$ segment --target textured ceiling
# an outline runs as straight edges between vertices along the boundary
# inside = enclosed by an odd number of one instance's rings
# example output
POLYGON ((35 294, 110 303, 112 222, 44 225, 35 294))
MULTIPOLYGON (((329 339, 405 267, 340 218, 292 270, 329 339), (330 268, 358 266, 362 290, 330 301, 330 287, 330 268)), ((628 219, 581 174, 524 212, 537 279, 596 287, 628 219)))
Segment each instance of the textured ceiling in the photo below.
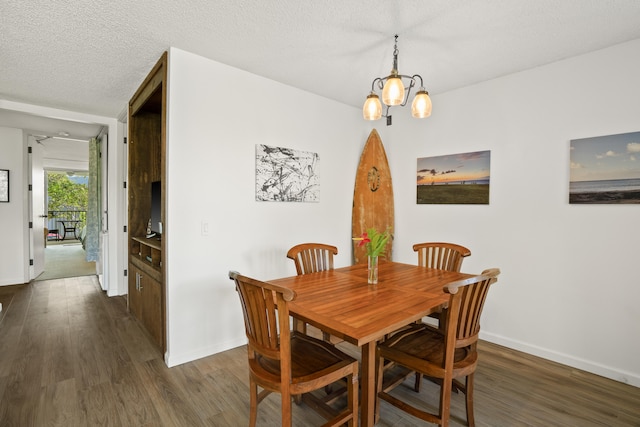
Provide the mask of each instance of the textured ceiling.
POLYGON ((0 0, 0 98, 8 100, 112 117, 122 113, 129 99, 163 51, 172 46, 347 104, 360 107, 369 91, 373 77, 388 75, 392 64, 393 34, 399 33, 399 71, 403 74, 421 74, 430 93, 436 94, 634 39, 640 38, 640 1, 634 0, 365 0, 350 1, 332 0, 213 1, 209 0, 116 0, 102 1, 0 0))

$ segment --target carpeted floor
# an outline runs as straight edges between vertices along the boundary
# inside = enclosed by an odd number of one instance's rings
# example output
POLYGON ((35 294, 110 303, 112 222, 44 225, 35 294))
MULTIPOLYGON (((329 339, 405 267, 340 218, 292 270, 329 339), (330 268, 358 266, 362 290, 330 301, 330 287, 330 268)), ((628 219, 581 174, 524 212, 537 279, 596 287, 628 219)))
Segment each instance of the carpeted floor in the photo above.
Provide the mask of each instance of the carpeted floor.
POLYGON ((93 275, 96 274, 95 262, 87 262, 85 259, 86 254, 79 242, 72 242, 53 245, 49 243, 45 249, 45 271, 34 280, 38 281, 70 277, 93 275))

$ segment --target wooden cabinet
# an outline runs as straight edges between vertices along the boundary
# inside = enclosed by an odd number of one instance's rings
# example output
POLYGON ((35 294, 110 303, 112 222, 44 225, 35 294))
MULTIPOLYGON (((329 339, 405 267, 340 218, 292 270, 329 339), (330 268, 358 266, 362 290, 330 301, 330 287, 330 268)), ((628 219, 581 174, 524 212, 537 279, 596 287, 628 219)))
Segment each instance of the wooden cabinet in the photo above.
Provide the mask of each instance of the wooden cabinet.
POLYGON ((158 274, 154 274, 154 269, 142 269, 133 263, 130 265, 129 280, 129 310, 142 324, 157 344, 161 346, 164 340, 164 334, 162 306, 162 299, 163 291, 161 281, 157 280, 158 274))
POLYGON ((165 224, 165 183, 167 56, 165 52, 129 102, 128 129, 128 176, 127 180, 128 202, 128 252, 129 257, 128 270, 128 304, 129 310, 147 330, 164 353, 166 349, 166 330, 165 301, 166 289, 165 277, 166 259, 164 245, 166 238, 166 228, 163 229, 163 236, 146 237, 147 226, 151 217, 152 203, 152 183, 160 182, 161 192, 160 215, 162 224, 165 224))

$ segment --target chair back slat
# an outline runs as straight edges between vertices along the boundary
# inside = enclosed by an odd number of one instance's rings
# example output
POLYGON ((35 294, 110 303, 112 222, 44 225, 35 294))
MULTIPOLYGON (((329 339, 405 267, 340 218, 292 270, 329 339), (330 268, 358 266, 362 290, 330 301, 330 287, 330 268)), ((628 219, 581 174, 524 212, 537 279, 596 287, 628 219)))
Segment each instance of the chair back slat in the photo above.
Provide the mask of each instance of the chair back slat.
POLYGON ((339 252, 335 246, 319 243, 304 243, 292 247, 287 253, 287 257, 294 261, 296 269, 298 275, 307 274, 321 271, 332 270, 334 267, 334 256, 339 252))
POLYGON ((464 258, 471 254, 470 250, 463 246, 451 243, 441 242, 427 242, 413 245, 413 249, 418 255, 418 265, 426 267, 459 272, 464 258))

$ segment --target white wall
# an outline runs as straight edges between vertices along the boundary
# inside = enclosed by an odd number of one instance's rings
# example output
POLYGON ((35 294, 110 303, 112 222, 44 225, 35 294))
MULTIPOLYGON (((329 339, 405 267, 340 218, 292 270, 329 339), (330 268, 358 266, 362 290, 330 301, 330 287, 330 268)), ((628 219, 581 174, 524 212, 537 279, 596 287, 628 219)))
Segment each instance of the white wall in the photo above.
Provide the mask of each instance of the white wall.
POLYGON ((167 215, 165 219, 167 257, 167 303, 168 339, 166 362, 171 366, 246 343, 239 299, 227 274, 231 269, 262 280, 296 274, 293 263, 284 256, 289 247, 305 241, 322 241, 338 246, 337 266, 349 265, 351 257, 351 209, 356 166, 368 133, 362 124, 360 111, 180 50, 171 48, 169 58, 169 95, 167 165, 167 215), (319 203, 255 202, 255 144, 263 144, 319 153, 320 159, 321 198, 319 203), (209 224, 209 236, 201 235, 202 221, 209 224))
POLYGON ((396 200, 396 238, 394 249, 397 261, 414 262, 413 244, 421 241, 440 240, 457 242, 470 248, 473 255, 464 262, 463 271, 477 272, 490 267, 501 267, 500 282, 492 289, 483 317, 482 338, 618 380, 640 386, 640 280, 638 270, 640 255, 640 205, 568 205, 569 143, 571 139, 640 131, 640 40, 631 42, 433 97, 433 117, 422 121, 411 119, 408 111, 396 110, 393 125, 382 134, 392 170, 396 200), (491 149, 491 185, 490 206, 416 205, 416 158, 491 149))
POLYGON ((12 128, 0 127, 0 169, 8 169, 10 173, 10 203, 0 203, 0 224, 2 224, 2 244, 0 244, 0 286, 28 283, 28 260, 28 241, 27 223, 28 211, 25 201, 27 169, 26 143, 24 141, 22 130, 12 128))
POLYGON ((638 340, 640 286, 636 266, 640 234, 638 205, 568 205, 569 140, 639 130, 640 108, 640 40, 614 47, 436 96, 432 118, 424 120, 411 119, 408 109, 393 109, 394 125, 387 128, 383 122, 363 122, 359 111, 176 49, 170 51, 169 84, 167 226, 168 234, 168 351, 165 359, 170 366, 243 344, 244 334, 238 299, 226 274, 231 268, 261 280, 294 274, 293 267, 283 254, 295 243, 318 240, 339 246, 338 266, 350 263, 350 225, 353 181, 358 158, 371 127, 380 131, 391 166, 396 200, 394 260, 414 263, 413 243, 431 240, 455 241, 471 248, 472 256, 464 263, 464 271, 477 272, 490 267, 501 267, 502 274, 487 303, 483 319, 482 338, 640 387, 640 344, 638 340), (491 149, 491 205, 416 205, 416 158, 491 149), (319 204, 263 203, 254 201, 255 144, 261 143, 320 153, 322 197, 319 204), (209 223, 210 235, 201 235, 202 221, 209 223))

